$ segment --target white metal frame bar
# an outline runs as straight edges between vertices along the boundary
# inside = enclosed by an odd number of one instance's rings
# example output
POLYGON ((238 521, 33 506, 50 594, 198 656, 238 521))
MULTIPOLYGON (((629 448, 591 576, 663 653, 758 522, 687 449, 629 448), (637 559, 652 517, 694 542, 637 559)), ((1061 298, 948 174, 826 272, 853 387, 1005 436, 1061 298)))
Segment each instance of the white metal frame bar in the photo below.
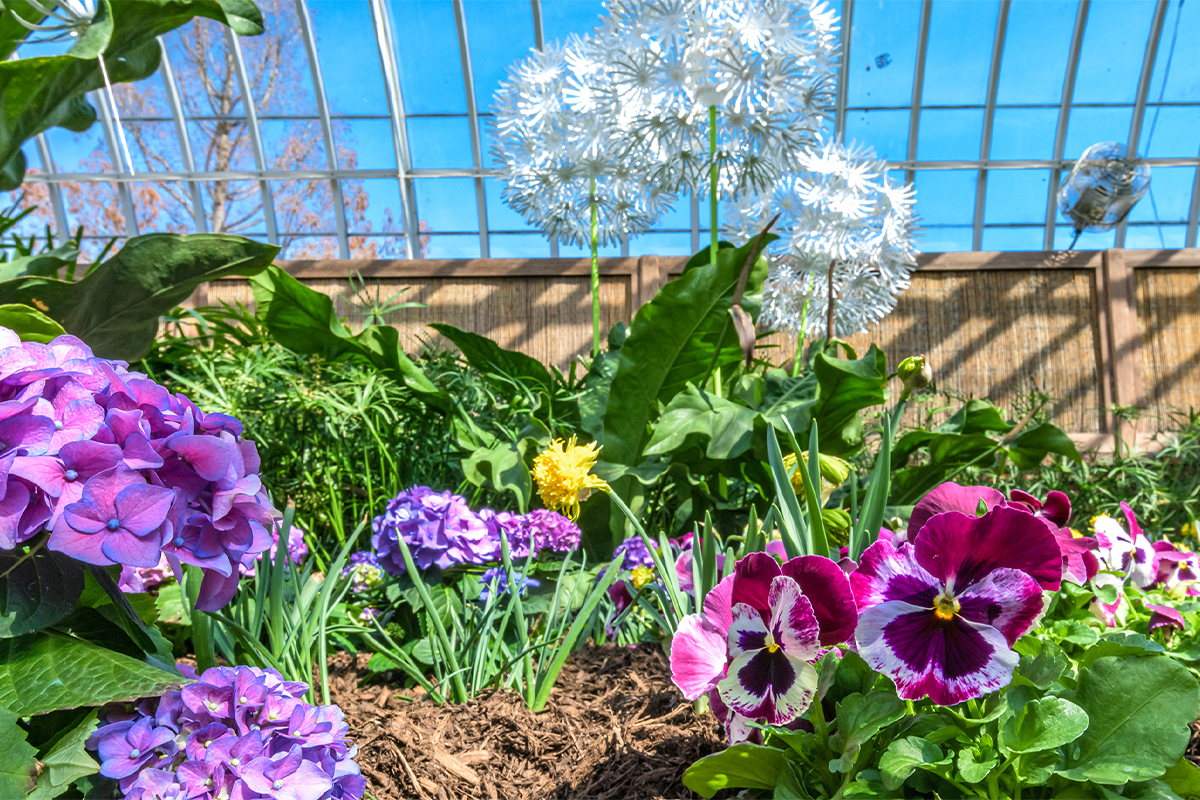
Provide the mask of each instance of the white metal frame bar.
POLYGON ((853 22, 854 0, 844 0, 840 34, 841 42, 841 49, 837 79, 837 94, 835 112, 835 142, 844 144, 847 106, 849 59, 853 22))
POLYGON ((1080 0, 1077 12, 1065 73, 1054 147, 1048 191, 1044 237, 1044 250, 1049 251, 1054 250, 1055 222, 1057 214, 1057 196, 1062 169, 1066 166, 1061 163, 1064 150, 1077 71, 1091 0, 1080 0))
POLYGON ((454 16, 457 30, 467 107, 473 165, 476 171, 475 182, 481 258, 489 258, 489 236, 484 178, 482 172, 483 166, 478 112, 476 106, 473 75, 465 17, 462 0, 453 0, 454 16))
MULTIPOLYGON (((247 125, 258 173, 249 175, 259 180, 265 225, 269 243, 279 245, 278 231, 271 190, 267 180, 268 173, 258 120, 256 106, 238 37, 227 27, 225 31, 228 46, 232 55, 241 90, 247 125)), ((286 177, 297 177, 294 173, 282 172, 286 177)))
MULTIPOLYGON (((171 108, 173 121, 175 125, 180 146, 181 158, 185 170, 190 173, 196 172, 194 157, 187 128, 186 116, 182 104, 174 71, 168 54, 164 37, 158 36, 161 54, 161 65, 168 103, 171 108)), ((199 182, 188 182, 193 205, 193 220, 197 232, 205 232, 207 228, 207 217, 204 209, 202 188, 199 182)))
MULTIPOLYGON (((70 233, 60 186, 55 182, 51 182, 47 186, 56 225, 56 240, 59 245, 63 244, 70 237, 70 233)), ((45 173, 54 175, 56 168, 48 141, 43 132, 35 136, 40 159, 45 173)))
MULTIPOLYGON (((918 45, 913 80, 912 100, 910 106, 910 118, 907 153, 907 161, 912 163, 916 160, 919 125, 927 49, 933 0, 923 0, 919 24, 918 45)), ((913 168, 907 168, 905 182, 912 183, 914 178, 913 168)))
MULTIPOLYGON (((305 45, 324 142, 327 162, 331 170, 338 168, 336 145, 333 134, 328 103, 310 14, 305 0, 295 0, 295 6, 305 45)), ((344 199, 340 181, 337 177, 329 180, 332 197, 340 258, 346 259, 350 257, 344 199)))
MULTIPOLYGON (((997 17, 989 75, 980 148, 980 162, 985 164, 990 154, 990 150, 1002 56, 1006 38, 1007 20, 1012 0, 1001 0, 997 17)), ((972 251, 981 251, 985 210, 988 170, 981 167, 978 174, 973 225, 972 251)))
POLYGON ((371 9, 388 98, 397 167, 395 175, 398 181, 402 210, 402 219, 405 235, 405 252, 408 259, 414 259, 420 254, 419 225, 414 187, 411 177, 411 160, 408 143, 405 106, 390 20, 390 13, 382 0, 371 0, 371 9))
MULTIPOLYGON (((117 134, 108 104, 108 98, 98 90, 91 93, 91 100, 100 110, 100 117, 106 141, 113 163, 117 167, 118 175, 128 180, 117 180, 117 189, 125 218, 125 236, 131 238, 138 235, 138 227, 131 189, 129 183, 136 178, 126 172, 122 154, 119 148, 117 134)), ((146 180, 139 176, 137 180, 146 180)))
MULTIPOLYGON (((1146 45, 1127 145, 1127 152, 1130 157, 1136 156, 1147 98, 1152 80, 1159 45, 1170 0, 1157 0, 1155 12, 1146 45)), ((1117 227, 1114 245, 1117 249, 1124 247, 1127 222, 1123 219, 1117 227)))
POLYGON ((544 28, 542 16, 542 7, 541 0, 531 0, 531 6, 535 45, 538 50, 544 49, 544 28))

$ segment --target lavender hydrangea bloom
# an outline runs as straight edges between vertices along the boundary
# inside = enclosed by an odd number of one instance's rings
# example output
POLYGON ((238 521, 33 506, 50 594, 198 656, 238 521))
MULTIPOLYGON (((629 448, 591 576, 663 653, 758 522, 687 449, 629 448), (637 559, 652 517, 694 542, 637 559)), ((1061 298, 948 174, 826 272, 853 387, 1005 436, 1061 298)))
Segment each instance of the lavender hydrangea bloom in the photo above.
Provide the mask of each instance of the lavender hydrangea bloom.
POLYGON ((342 577, 351 577, 351 591, 360 593, 379 585, 383 579, 383 571, 380 567, 378 558, 373 551, 358 551, 350 555, 347 566, 343 567, 342 577))
POLYGON ((505 511, 496 511, 485 507, 478 512, 478 516, 487 527, 489 539, 492 543, 493 549, 488 560, 496 561, 501 560, 501 532, 507 540, 511 558, 524 558, 529 555, 531 542, 537 542, 533 531, 528 523, 527 515, 520 515, 505 511))
POLYGON ((363 796, 366 785, 354 760, 357 748, 347 739, 348 727, 337 706, 313 706, 302 699, 308 684, 285 681, 277 672, 242 666, 210 668, 195 682, 155 700, 144 700, 131 710, 125 707, 109 708, 103 716, 106 722, 88 739, 87 748, 98 751, 103 775, 117 779, 124 797, 142 800, 173 797, 202 799, 266 797, 282 800, 354 800, 363 796))
POLYGON ((581 533, 579 526, 560 513, 544 509, 535 509, 524 516, 533 533, 533 540, 537 542, 540 549, 547 549, 557 552, 569 552, 574 550, 580 545, 581 533))
POLYGON ((97 358, 81 340, 64 335, 47 344, 20 341, 14 332, 0 327, 0 549, 13 549, 48 526, 52 531, 46 546, 89 564, 154 569, 164 555, 176 573, 184 562, 200 567, 205 573, 197 608, 212 611, 226 605, 238 586, 234 565, 267 549, 275 513, 258 478, 259 460, 253 443, 242 439, 242 425, 228 415, 203 413, 183 395, 174 395, 141 374, 129 372, 124 363, 97 358))
MULTIPOLYGON (((289 530, 287 546, 288 560, 295 565, 301 564, 310 551, 305 539, 305 532, 293 523, 289 530)), ((247 577, 252 577, 256 575, 258 562, 265 557, 268 564, 273 563, 278 551, 280 532, 279 526, 272 529, 272 544, 267 554, 260 554, 248 563, 244 561, 239 563, 238 569, 240 574, 247 577)))
POLYGON ((652 556, 644 541, 638 536, 633 536, 625 539, 614 551, 614 555, 623 554, 622 569, 631 570, 639 566, 653 568, 654 564, 652 556))
POLYGON ((372 545, 378 555, 379 565, 391 574, 400 575, 406 570, 398 542, 402 537, 411 552, 415 565, 422 570, 435 565, 443 569, 462 563, 481 564, 493 558, 496 546, 488 534, 488 526, 467 505, 465 499, 448 491, 439 494, 424 486, 417 486, 401 493, 388 503, 385 513, 373 519, 372 545))

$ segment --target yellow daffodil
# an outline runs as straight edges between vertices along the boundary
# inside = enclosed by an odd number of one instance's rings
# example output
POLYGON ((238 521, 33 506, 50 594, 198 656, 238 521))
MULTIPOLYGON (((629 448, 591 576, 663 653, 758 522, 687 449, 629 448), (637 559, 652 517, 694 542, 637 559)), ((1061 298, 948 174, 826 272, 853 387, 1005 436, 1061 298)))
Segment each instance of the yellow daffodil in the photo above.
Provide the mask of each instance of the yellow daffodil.
POLYGON ((568 443, 560 439, 553 440, 547 449, 534 458, 533 475, 538 485, 539 495, 546 508, 553 510, 561 510, 571 520, 577 519, 580 509, 580 494, 591 489, 608 490, 607 482, 589 473, 595 464, 599 451, 597 444, 577 445, 573 435, 568 443))
POLYGON ((644 566, 639 566, 631 570, 631 583, 636 589, 640 590, 654 580, 654 573, 651 568, 644 566))

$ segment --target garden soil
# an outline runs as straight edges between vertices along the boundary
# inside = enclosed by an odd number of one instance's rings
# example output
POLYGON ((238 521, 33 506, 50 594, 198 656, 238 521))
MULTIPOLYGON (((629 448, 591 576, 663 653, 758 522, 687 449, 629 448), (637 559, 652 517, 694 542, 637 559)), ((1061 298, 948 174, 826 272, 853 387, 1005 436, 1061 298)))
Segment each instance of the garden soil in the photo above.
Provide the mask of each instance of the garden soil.
POLYGON ((543 713, 531 714, 516 694, 489 691, 468 704, 440 706, 407 690, 377 683, 360 686, 368 656, 342 653, 330 660, 333 700, 345 711, 370 796, 380 800, 455 800, 462 797, 483 800, 531 800, 545 798, 617 798, 624 800, 696 797, 680 783, 683 773, 695 760, 724 748, 723 736, 711 713, 698 716, 670 680, 668 660, 656 644, 631 649, 608 645, 581 649, 567 663, 543 713))

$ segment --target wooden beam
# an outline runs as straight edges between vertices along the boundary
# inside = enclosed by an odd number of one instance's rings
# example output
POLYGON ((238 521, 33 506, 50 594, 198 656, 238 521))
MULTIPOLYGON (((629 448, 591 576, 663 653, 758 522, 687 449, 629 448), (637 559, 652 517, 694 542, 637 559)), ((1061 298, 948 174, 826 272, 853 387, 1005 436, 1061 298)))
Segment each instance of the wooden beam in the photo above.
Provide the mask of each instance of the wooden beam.
POLYGON ((1098 426, 1101 433, 1111 435, 1115 429, 1111 406, 1114 402, 1113 360, 1111 356, 1112 349, 1110 333, 1111 325, 1111 305, 1108 284, 1108 274, 1102 260, 1095 265, 1093 279, 1096 315, 1093 329, 1096 348, 1096 362, 1099 375, 1099 398, 1100 404, 1098 426))
POLYGON ((1030 252, 974 252, 922 253, 917 256, 917 270, 924 271, 1014 270, 1019 271, 1035 269, 1068 270, 1073 269, 1092 269, 1100 264, 1101 254, 1097 251, 1052 251, 1048 252, 1034 251, 1030 252))
MULTIPOLYGON (((1109 308, 1108 331, 1112 370, 1113 402, 1119 406, 1144 407, 1144 393, 1142 383, 1142 369, 1137 311, 1137 287, 1135 271, 1127 262, 1122 249, 1105 250, 1103 261, 1109 308)), ((1124 437, 1127 441, 1136 435, 1136 422, 1132 427, 1133 433, 1124 437)))

